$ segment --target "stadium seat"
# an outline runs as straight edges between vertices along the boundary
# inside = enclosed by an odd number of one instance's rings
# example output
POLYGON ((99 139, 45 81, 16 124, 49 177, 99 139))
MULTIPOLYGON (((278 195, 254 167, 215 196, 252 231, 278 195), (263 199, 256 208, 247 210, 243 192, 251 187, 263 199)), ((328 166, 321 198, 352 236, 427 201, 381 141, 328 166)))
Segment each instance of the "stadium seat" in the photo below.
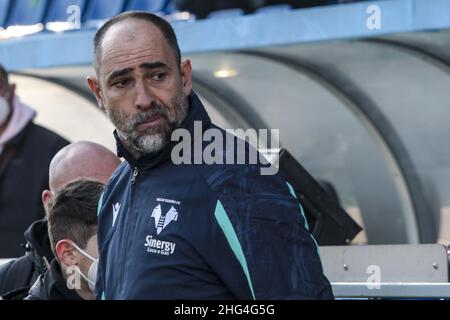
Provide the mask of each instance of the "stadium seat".
POLYGON ((184 11, 180 11, 177 6, 177 1, 175 0, 168 0, 165 9, 166 14, 172 14, 182 12, 184 11))
POLYGON ((128 4, 126 7, 126 11, 135 10, 151 12, 158 15, 163 17, 172 24, 172 22, 189 21, 195 21, 195 15, 188 13, 190 12, 182 11, 182 12, 178 10, 174 1, 170 0, 129 0, 128 4))
POLYGON ((49 0, 10 0, 10 7, 7 12, 6 22, 3 24, 3 28, 0 28, 0 39, 5 39, 33 34, 44 30, 43 21, 48 5, 49 0))
POLYGON ((210 18, 222 18, 235 17, 244 15, 244 11, 242 9, 236 8, 232 8, 234 9, 228 9, 213 11, 209 13, 207 17, 210 18))
POLYGON ((6 21, 9 8, 11 1, 9 0, 0 0, 0 29, 5 26, 6 21))
POLYGON ((166 13, 166 9, 169 3, 169 1, 165 0, 129 0, 129 1, 126 7, 126 11, 135 10, 152 12, 153 13, 166 13))
POLYGON ((16 0, 12 1, 13 5, 6 23, 6 26, 19 26, 17 25, 26 26, 35 25, 39 23, 42 23, 48 3, 48 0, 16 0))
POLYGON ((84 28, 99 28, 105 21, 111 17, 116 15, 122 12, 125 7, 125 0, 90 0, 87 5, 86 11, 83 17, 84 24, 83 25, 84 28))
POLYGON ((51 0, 47 13, 45 17, 45 25, 48 30, 53 31, 63 31, 71 29, 79 29, 81 22, 81 16, 84 10, 87 0, 51 0))

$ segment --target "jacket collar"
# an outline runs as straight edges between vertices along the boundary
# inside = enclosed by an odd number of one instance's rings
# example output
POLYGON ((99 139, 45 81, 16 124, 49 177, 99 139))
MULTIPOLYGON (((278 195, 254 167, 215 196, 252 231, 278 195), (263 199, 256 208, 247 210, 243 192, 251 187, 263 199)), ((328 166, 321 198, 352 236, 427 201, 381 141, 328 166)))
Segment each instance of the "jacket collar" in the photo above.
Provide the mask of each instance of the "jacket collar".
POLYGON ((43 284, 43 289, 48 300, 82 300, 82 298, 78 295, 76 291, 67 287, 67 281, 62 275, 61 267, 56 259, 51 262, 49 270, 46 273, 44 277, 43 284))
MULTIPOLYGON (((147 154, 136 160, 125 148, 118 135, 117 130, 114 131, 114 136, 116 140, 117 152, 118 156, 124 158, 131 166, 143 169, 150 169, 155 167, 162 163, 163 163, 170 159, 172 148, 179 142, 175 141, 169 141, 169 144, 162 150, 156 154, 147 154)), ((188 98, 189 100, 189 110, 186 118, 178 128, 183 128, 189 131, 191 137, 194 137, 194 121, 202 121, 202 128, 208 128, 211 124, 211 120, 206 111, 202 103, 195 92, 192 91, 188 98)))
POLYGON ((36 268, 38 269, 39 273, 45 273, 46 267, 43 258, 45 257, 49 262, 53 260, 54 256, 52 252, 49 238, 48 233, 48 226, 46 218, 36 221, 25 231, 24 236, 27 241, 27 243, 24 250, 33 252, 33 256, 36 268))

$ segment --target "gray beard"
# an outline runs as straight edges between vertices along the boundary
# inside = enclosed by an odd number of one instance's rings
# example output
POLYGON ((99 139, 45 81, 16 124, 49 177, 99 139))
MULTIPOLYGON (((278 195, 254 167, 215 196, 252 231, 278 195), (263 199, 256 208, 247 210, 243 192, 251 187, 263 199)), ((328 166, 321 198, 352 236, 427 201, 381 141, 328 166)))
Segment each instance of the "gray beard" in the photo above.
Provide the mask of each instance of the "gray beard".
POLYGON ((151 135, 146 134, 139 137, 132 137, 134 138, 124 136, 123 133, 118 130, 119 136, 126 149, 130 152, 135 159, 138 159, 145 155, 150 154, 156 154, 160 151, 165 148, 168 143, 169 139, 168 137, 170 136, 174 129, 170 129, 169 132, 156 133, 151 135))
POLYGON ((127 150, 136 160, 145 155, 152 154, 157 154, 169 144, 172 132, 186 119, 188 112, 188 104, 187 100, 184 96, 180 96, 171 101, 175 111, 175 115, 171 116, 167 109, 161 105, 156 105, 142 112, 131 119, 119 111, 110 111, 111 109, 107 108, 109 117, 117 129, 118 134, 121 141, 127 150), (153 128, 139 135, 136 129, 137 125, 155 115, 162 115, 166 120, 162 127, 157 128, 153 128))

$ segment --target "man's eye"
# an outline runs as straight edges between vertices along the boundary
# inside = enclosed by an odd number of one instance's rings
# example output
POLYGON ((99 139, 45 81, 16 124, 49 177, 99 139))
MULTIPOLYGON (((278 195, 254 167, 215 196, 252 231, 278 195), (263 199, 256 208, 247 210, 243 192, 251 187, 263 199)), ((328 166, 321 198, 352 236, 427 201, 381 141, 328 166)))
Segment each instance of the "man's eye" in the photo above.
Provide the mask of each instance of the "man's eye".
POLYGON ((120 80, 113 83, 113 86, 120 88, 122 88, 128 85, 130 81, 126 79, 122 79, 124 80, 120 80))
POLYGON ((165 74, 163 73, 159 73, 154 75, 151 77, 155 80, 160 81, 164 79, 165 78, 165 74))

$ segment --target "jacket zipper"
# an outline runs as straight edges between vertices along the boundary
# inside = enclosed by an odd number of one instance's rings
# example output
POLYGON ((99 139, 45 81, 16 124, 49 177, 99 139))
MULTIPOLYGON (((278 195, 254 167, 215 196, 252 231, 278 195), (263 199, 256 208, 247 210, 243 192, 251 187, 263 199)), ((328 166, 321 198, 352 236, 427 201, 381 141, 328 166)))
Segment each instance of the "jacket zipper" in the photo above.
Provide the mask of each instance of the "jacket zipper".
POLYGON ((134 166, 132 177, 130 182, 132 186, 130 198, 131 207, 129 211, 127 212, 127 216, 125 220, 125 224, 127 232, 124 236, 124 240, 122 248, 125 249, 124 252, 122 261, 121 276, 122 279, 121 284, 121 289, 118 295, 122 295, 124 287, 123 285, 125 280, 125 265, 127 261, 128 244, 130 233, 133 228, 130 224, 133 220, 134 203, 135 193, 135 187, 136 179, 139 173, 139 168, 134 166))
POLYGON ((132 179, 131 180, 131 184, 133 184, 134 185, 136 181, 136 179, 139 173, 139 168, 137 167, 135 167, 133 173, 132 179))

